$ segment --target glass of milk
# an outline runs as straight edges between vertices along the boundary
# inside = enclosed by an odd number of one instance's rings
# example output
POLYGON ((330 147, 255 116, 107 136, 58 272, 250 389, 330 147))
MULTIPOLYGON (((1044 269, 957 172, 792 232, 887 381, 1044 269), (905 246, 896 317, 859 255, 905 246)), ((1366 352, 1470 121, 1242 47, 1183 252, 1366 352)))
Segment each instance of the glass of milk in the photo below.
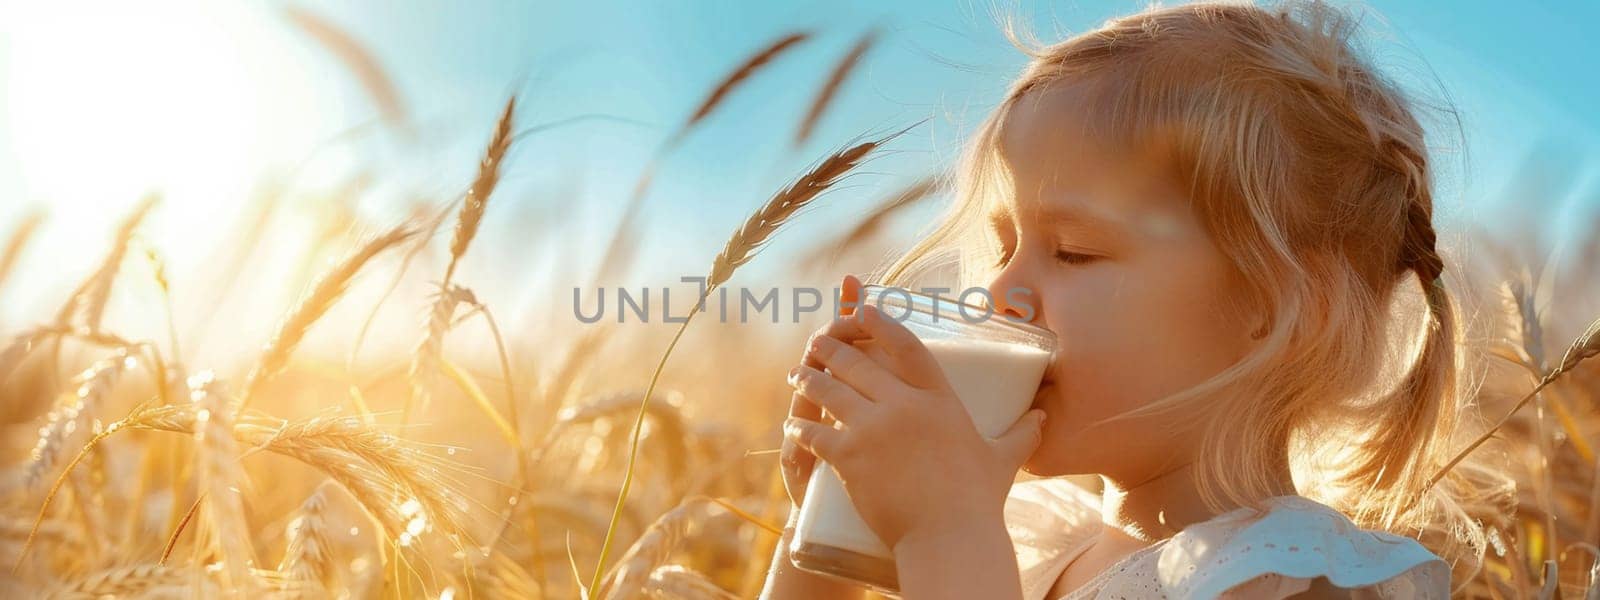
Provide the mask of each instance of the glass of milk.
MULTIPOLYGON (((860 306, 873 306, 913 331, 933 355, 980 433, 987 438, 997 438, 1029 409, 1055 348, 1056 337, 1046 329, 1014 321, 990 308, 962 304, 948 298, 917 294, 901 288, 868 285, 863 288, 860 306)), ((884 593, 897 594, 898 588, 895 563, 890 549, 879 540, 854 509, 836 472, 823 461, 818 460, 811 476, 790 548, 791 559, 797 567, 813 572, 846 579, 884 593)))

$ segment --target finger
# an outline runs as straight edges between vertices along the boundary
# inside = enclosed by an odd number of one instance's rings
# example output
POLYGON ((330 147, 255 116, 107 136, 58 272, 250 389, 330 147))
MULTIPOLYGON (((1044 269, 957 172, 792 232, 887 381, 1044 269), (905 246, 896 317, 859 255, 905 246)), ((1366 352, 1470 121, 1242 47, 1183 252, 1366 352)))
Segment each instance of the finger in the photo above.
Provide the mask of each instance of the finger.
POLYGON ((813 337, 809 355, 830 372, 832 376, 866 398, 876 400, 902 396, 911 391, 910 387, 881 363, 854 346, 827 336, 813 337))
POLYGON ((819 406, 847 426, 856 417, 869 407, 871 401, 864 397, 849 385, 817 369, 801 365, 791 371, 790 384, 795 387, 797 395, 819 406))
POLYGON ((944 384, 944 374, 937 362, 920 339, 901 323, 890 317, 876 307, 864 306, 850 319, 859 323, 859 328, 880 345, 885 353, 892 358, 892 364, 887 366, 905 382, 920 388, 933 388, 944 384))
POLYGON ((847 275, 844 276, 841 288, 841 297, 840 316, 848 315, 852 313, 855 307, 860 301, 862 286, 860 280, 852 275, 847 275))
POLYGON ((814 466, 815 457, 808 451, 791 442, 787 442, 781 445, 780 456, 780 465, 787 475, 791 475, 798 479, 807 474, 814 466))
POLYGON ((791 395, 791 403, 788 416, 818 421, 822 421, 822 415, 820 406, 806 399, 797 391, 791 395))
MULTIPOLYGON (((860 301, 862 285, 858 278, 850 275, 845 275, 840 291, 839 314, 812 335, 826 335, 842 339, 865 339, 866 334, 847 319, 837 318, 851 315, 860 301), (841 327, 847 328, 851 331, 842 330, 841 327)), ((807 350, 802 353, 802 363, 819 369, 823 367, 809 357, 810 340, 807 341, 807 350)))
POLYGON ((854 318, 846 317, 831 320, 816 331, 808 340, 802 356, 802 363, 820 369, 824 367, 817 358, 811 355, 818 338, 826 337, 841 341, 847 344, 870 340, 871 336, 860 325, 854 318))
POLYGON ((1042 430, 1045 414, 1042 410, 1032 409, 991 443, 1006 465, 1019 469, 1040 445, 1042 437, 1042 430))
POLYGON ((784 422, 784 434, 785 438, 820 459, 836 463, 839 456, 839 448, 843 440, 844 432, 815 421, 803 419, 789 418, 784 422))

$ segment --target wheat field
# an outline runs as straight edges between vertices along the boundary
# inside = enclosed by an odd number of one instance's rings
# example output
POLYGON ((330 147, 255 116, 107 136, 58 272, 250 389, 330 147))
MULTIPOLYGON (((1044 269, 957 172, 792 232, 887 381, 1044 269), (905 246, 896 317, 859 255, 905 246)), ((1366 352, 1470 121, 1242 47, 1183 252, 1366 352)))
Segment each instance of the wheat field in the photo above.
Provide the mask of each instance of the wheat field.
MULTIPOLYGON (((387 224, 352 211, 276 220, 303 202, 269 194, 254 200, 214 254, 225 276, 201 286, 173 287, 162 248, 140 228, 161 205, 159 194, 127 201, 115 230, 79 232, 107 249, 97 266, 65 275, 78 283, 54 312, 0 325, 0 594, 6 597, 749 598, 757 593, 788 507, 774 453, 789 393, 783 379, 805 332, 733 327, 704 318, 671 325, 557 324, 535 330, 502 330, 502 308, 482 298, 462 270, 482 225, 498 218, 496 189, 519 142, 535 134, 511 96, 484 138, 476 174, 454 196, 419 202, 408 220, 387 224), (237 353, 183 354, 185 334, 229 317, 172 310, 247 292, 263 274, 249 268, 274 227, 306 229, 308 267, 289 275, 299 299, 278 307, 269 337, 236 341, 237 353), (157 298, 132 319, 109 309, 120 297, 157 298), (124 336, 134 319, 169 333, 148 339, 124 336), (379 315, 399 314, 410 329, 394 333, 379 315), (413 341, 401 346, 372 342, 380 333, 413 341)), ((1467 231, 1453 289, 1474 307, 1483 375, 1472 417, 1481 440, 1461 440, 1463 450, 1516 480, 1515 505, 1487 513, 1492 536, 1485 566, 1456 582, 1459 596, 1481 598, 1600 598, 1600 372, 1589 359, 1600 352, 1600 231, 1594 226, 1580 249, 1552 261, 1535 231, 1467 231)), ((946 197, 937 173, 883 193, 858 221, 799 253, 759 252, 828 191, 896 142, 898 129, 839 141, 793 170, 792 181, 740 205, 750 216, 703 265, 707 297, 757 260, 803 281, 828 282, 845 272, 863 272, 912 240, 888 227, 911 208, 946 197)), ((764 69, 810 37, 797 31, 730 63, 654 155, 662 160, 764 69)), ((641 258, 639 210, 664 159, 638 173, 622 224, 604 244, 596 273, 567 274, 551 300, 559 313, 567 289, 615 280, 641 258)), ((295 13, 291 20, 338 51, 386 115, 402 110, 362 47, 311 14, 295 13)), ((793 124, 796 145, 807 140, 878 35, 872 30, 844 50, 793 124)), ((0 303, 16 265, 47 260, 52 249, 31 243, 41 222, 59 217, 44 207, 0 232, 0 303)))

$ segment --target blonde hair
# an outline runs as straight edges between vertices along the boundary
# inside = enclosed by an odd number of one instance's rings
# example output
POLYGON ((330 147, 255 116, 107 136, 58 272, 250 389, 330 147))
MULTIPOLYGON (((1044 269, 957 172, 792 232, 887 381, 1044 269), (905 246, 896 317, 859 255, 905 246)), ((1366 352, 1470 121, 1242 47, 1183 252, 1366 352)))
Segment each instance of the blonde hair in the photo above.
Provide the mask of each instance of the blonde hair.
POLYGON ((1462 413, 1463 335, 1433 231, 1433 182, 1423 128, 1411 111, 1411 100, 1358 56, 1355 19, 1320 2, 1297 2, 1276 7, 1207 3, 1144 10, 1056 44, 1027 51, 1032 59, 999 108, 979 127, 954 180, 958 200, 935 230, 884 271, 880 279, 898 286, 953 260, 964 286, 993 271, 992 244, 975 244, 986 235, 984 213, 1011 189, 997 154, 998 137, 1010 108, 1027 94, 1059 81, 1093 82, 1085 110, 1095 116, 1093 133, 1125 148, 1155 150, 1187 181, 1198 217, 1240 275, 1249 298, 1270 316, 1261 342, 1249 355, 1206 382, 1136 412, 1173 409, 1203 397, 1216 407, 1195 472, 1208 502, 1253 505, 1271 494, 1269 476, 1291 449, 1299 492, 1334 506, 1363 526, 1415 534, 1447 558, 1482 557, 1482 536, 1457 497, 1486 485, 1462 473, 1430 489, 1426 482, 1449 456, 1454 427, 1462 413), (1392 389, 1384 389, 1378 376, 1391 352, 1390 303, 1412 273, 1419 277, 1426 309, 1420 352, 1392 389))

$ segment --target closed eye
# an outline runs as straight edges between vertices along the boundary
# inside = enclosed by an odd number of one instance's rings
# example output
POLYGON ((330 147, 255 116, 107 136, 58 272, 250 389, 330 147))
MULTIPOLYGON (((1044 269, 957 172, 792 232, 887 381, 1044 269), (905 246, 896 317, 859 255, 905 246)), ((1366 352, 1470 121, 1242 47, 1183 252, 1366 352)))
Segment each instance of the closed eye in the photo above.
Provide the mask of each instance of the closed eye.
POLYGON ((1065 264, 1078 265, 1089 264, 1103 257, 1095 255, 1079 253, 1063 249, 1058 249, 1054 255, 1057 261, 1065 264))

